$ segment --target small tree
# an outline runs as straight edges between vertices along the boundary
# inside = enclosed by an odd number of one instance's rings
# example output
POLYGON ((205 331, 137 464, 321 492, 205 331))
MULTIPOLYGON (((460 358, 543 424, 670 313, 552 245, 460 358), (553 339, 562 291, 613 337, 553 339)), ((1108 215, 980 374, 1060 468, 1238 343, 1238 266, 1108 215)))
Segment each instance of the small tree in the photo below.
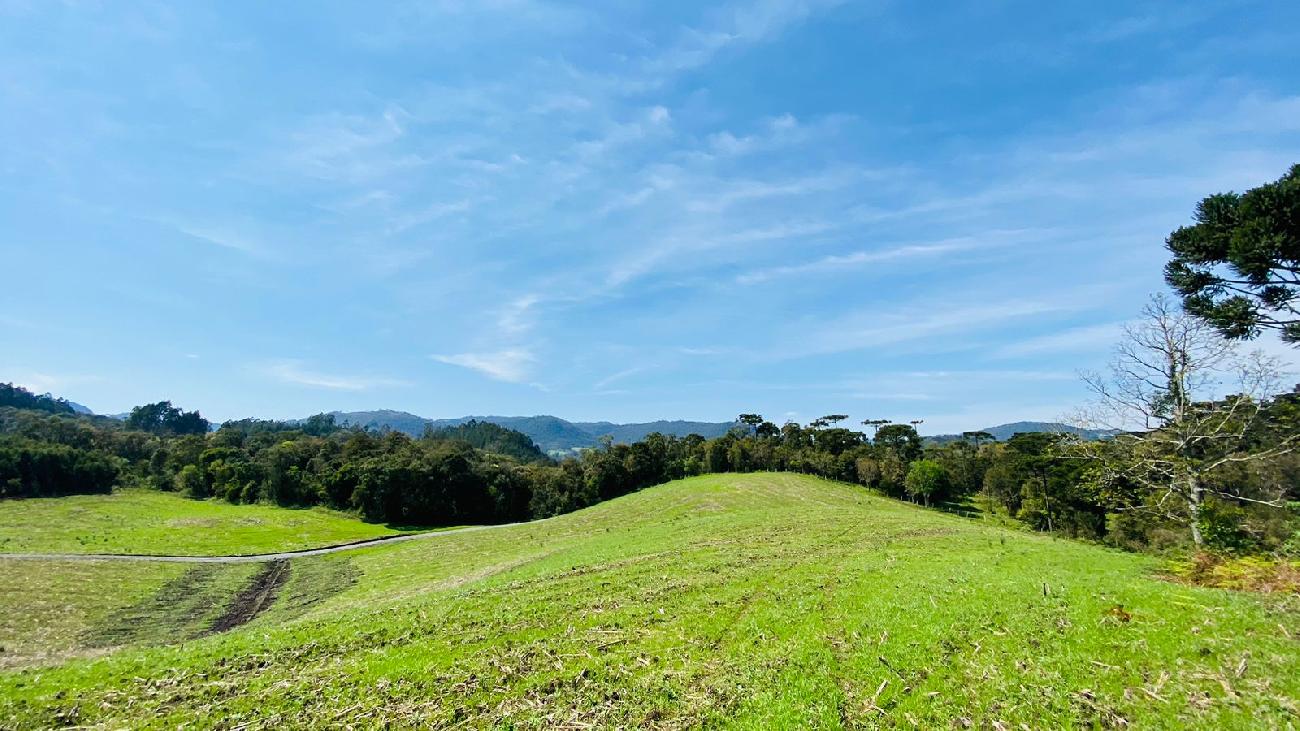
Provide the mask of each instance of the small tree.
POLYGON ((737 422, 746 425, 751 433, 755 433, 758 427, 763 424, 765 420, 760 414, 753 413, 741 414, 737 417, 737 422))
POLYGON ((1084 380, 1097 398, 1076 420, 1082 426, 1120 431, 1113 439, 1078 445, 1079 452, 1092 460, 1090 475, 1096 486, 1121 503, 1129 494, 1138 497, 1138 507, 1156 510, 1168 518, 1188 525, 1195 545, 1202 546, 1201 514, 1207 496, 1281 507, 1280 496, 1245 495, 1230 482, 1216 480, 1216 472, 1227 465, 1270 459, 1296 448, 1298 435, 1293 432, 1273 441, 1273 447, 1259 448, 1257 437, 1266 420, 1265 398, 1276 391, 1279 378, 1276 362, 1259 354, 1241 358, 1232 344, 1203 321, 1178 310, 1166 297, 1154 296, 1144 310, 1144 320, 1127 328, 1108 375, 1087 374, 1084 380), (1230 395, 1215 397, 1214 392, 1222 387, 1230 395))
POLYGON ((905 488, 908 495, 914 500, 919 497, 927 507, 932 498, 939 497, 948 489, 948 474, 941 464, 933 460, 927 459, 922 459, 913 463, 907 473, 905 480, 905 488))

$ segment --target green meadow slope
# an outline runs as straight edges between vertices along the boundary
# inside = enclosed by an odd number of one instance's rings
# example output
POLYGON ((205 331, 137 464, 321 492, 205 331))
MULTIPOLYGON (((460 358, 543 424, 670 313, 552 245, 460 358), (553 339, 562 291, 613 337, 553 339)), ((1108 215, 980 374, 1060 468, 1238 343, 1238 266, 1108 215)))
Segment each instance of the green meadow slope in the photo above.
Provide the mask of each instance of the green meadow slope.
POLYGON ((235 555, 300 550, 395 535, 397 531, 323 508, 291 509, 262 505, 234 505, 216 500, 196 501, 175 494, 142 489, 126 489, 107 495, 83 495, 15 500, 0 502, 0 553, 114 553, 148 555, 235 555))
POLYGON ((548 521, 299 559, 274 567, 0 561, 0 643, 18 648, 0 674, 0 727, 390 727, 816 727, 1029 728, 1093 727, 1289 728, 1300 713, 1300 620, 1296 597, 1254 595, 1188 587, 1159 580, 1150 559, 1039 535, 1010 531, 868 495, 860 489, 791 474, 703 476, 664 485, 548 521), (251 620, 222 633, 233 610, 247 609, 252 595, 260 596, 251 620))

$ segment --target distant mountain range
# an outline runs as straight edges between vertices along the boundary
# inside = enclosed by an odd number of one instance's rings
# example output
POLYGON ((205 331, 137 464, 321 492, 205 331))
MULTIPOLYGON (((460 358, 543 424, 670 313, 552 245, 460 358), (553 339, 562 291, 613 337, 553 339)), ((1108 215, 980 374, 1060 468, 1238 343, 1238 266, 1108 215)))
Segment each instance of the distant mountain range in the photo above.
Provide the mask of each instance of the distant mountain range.
MULTIPOLYGON (((1111 430, 1087 429, 1054 422, 1021 421, 986 428, 981 430, 991 435, 998 441, 1005 441, 1015 434, 1036 432, 1065 433, 1075 434, 1086 440, 1090 441, 1109 438, 1118 432, 1111 430)), ((962 439, 961 434, 947 434, 925 437, 926 441, 930 443, 941 444, 962 439)))
MULTIPOLYGON (((419 437, 427 425, 436 428, 460 425, 472 420, 491 423, 526 434, 545 452, 552 455, 598 446, 601 436, 610 436, 614 443, 634 443, 655 432, 682 437, 693 433, 710 439, 722 435, 737 424, 733 422, 662 421, 622 424, 607 422, 571 422, 555 416, 469 416, 452 419, 429 419, 402 411, 380 410, 355 412, 331 412, 339 424, 378 430, 390 429, 419 437)), ((1016 433, 1039 432, 1074 433, 1087 440, 1103 439, 1113 435, 1111 431, 1084 429, 1054 422, 1021 421, 982 429, 999 441, 1005 441, 1016 433)), ((961 434, 926 436, 927 443, 941 444, 961 439, 961 434)))
MULTIPOLYGON (((608 436, 616 443, 634 443, 655 432, 680 437, 696 433, 706 438, 721 436, 738 423, 732 422, 661 421, 622 424, 609 422, 573 422, 550 415, 528 416, 470 416, 446 419, 430 419, 406 412, 386 409, 373 411, 329 412, 340 425, 401 432, 414 436, 422 435, 426 427, 438 428, 458 426, 472 420, 491 423, 523 433, 545 452, 553 456, 599 445, 601 437, 608 436)), ((1106 439, 1114 435, 1114 431, 1081 428, 1054 422, 1020 421, 981 429, 1003 442, 1017 433, 1042 432, 1073 433, 1086 440, 1106 439)), ((923 437, 928 444, 942 444, 963 439, 959 433, 923 437)), ((91 413, 84 406, 69 403, 81 413, 91 413)), ((112 418, 124 419, 130 414, 118 414, 112 418)))
POLYGON ((630 443, 638 441, 653 432, 682 437, 693 433, 708 438, 720 436, 734 426, 734 422, 659 421, 643 423, 618 424, 609 422, 572 422, 553 416, 469 416, 451 419, 429 419, 405 412, 390 410, 351 412, 331 412, 338 424, 381 430, 386 429, 403 432, 415 436, 421 435, 427 426, 435 428, 460 425, 472 420, 491 423, 524 433, 546 453, 570 452, 578 449, 598 446, 601 437, 608 436, 616 443, 630 443))

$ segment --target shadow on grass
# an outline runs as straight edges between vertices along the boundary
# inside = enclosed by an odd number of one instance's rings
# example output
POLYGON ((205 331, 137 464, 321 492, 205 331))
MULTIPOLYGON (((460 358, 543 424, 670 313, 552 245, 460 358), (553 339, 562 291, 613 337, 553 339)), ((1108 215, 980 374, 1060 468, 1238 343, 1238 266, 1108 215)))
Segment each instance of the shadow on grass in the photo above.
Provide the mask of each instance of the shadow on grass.
POLYGON ((977 518, 985 515, 985 511, 977 505, 973 498, 966 496, 959 500, 936 503, 931 506, 935 509, 969 518, 977 518))
POLYGON ((440 532, 475 526, 467 525, 435 526, 427 525, 411 525, 390 523, 386 523, 382 525, 387 529, 397 532, 404 533, 419 533, 440 532))

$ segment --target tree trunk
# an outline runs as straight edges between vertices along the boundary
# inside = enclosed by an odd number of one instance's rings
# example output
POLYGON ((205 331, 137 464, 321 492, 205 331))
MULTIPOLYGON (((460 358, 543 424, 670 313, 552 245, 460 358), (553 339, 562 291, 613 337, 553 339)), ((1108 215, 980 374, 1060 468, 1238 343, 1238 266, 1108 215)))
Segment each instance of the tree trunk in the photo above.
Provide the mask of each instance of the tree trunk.
POLYGON ((1198 549, 1202 547, 1204 543, 1199 522, 1202 507, 1203 495, 1203 489, 1197 476, 1191 476, 1188 480, 1188 492, 1187 496, 1190 519, 1190 525, 1193 542, 1198 549))
POLYGON ((1044 501, 1044 505, 1047 521, 1047 528, 1048 532, 1053 532, 1053 524, 1050 497, 1048 490, 1048 482, 1045 476, 1040 478, 1044 501))

